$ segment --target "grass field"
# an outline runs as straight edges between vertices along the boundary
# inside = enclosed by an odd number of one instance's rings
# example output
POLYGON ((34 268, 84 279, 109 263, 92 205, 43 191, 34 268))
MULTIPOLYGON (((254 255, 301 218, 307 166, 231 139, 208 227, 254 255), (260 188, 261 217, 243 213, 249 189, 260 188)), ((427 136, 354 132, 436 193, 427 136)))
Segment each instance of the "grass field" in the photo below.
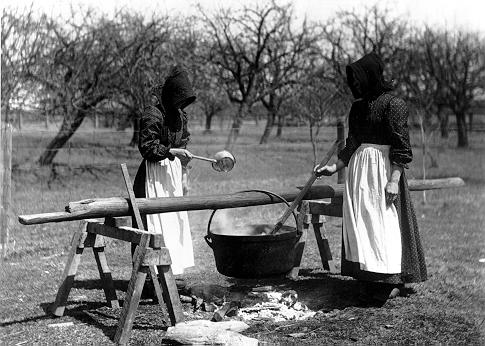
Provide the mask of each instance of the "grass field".
MULTIPOLYGON (((482 133, 471 133, 469 150, 455 149, 456 137, 445 141, 435 137, 430 146, 431 154, 437 159, 438 167, 428 167, 427 178, 461 176, 467 184, 462 188, 426 192, 427 204, 423 204, 423 193, 412 193, 427 261, 429 278, 425 283, 415 285, 416 293, 407 298, 398 298, 379 308, 360 307, 356 298, 355 281, 336 275, 330 275, 320 269, 317 246, 310 232, 303 260, 304 273, 301 280, 295 282, 281 281, 271 283, 297 290, 301 299, 313 310, 320 310, 315 318, 300 322, 253 324, 246 334, 269 343, 294 344, 467 344, 485 344, 485 263, 478 262, 485 257, 485 177, 484 173, 485 139, 482 133), (305 336, 294 340, 288 334, 304 331, 305 336)), ((11 249, 0 269, 0 343, 9 345, 32 344, 109 344, 114 333, 119 313, 103 307, 104 295, 96 284, 97 272, 93 256, 88 252, 84 255, 65 317, 55 319, 45 314, 44 309, 53 302, 73 231, 79 227, 79 222, 25 226, 19 225, 16 215, 64 210, 68 202, 93 197, 127 196, 118 163, 126 162, 133 178, 140 160, 137 150, 126 146, 130 139, 130 132, 85 131, 74 135, 70 145, 55 159, 58 164, 54 175, 50 169, 41 169, 33 163, 53 132, 29 131, 14 134, 11 249), (73 326, 53 329, 50 324, 71 321, 73 326)), ((313 159, 305 128, 285 128, 283 139, 274 139, 267 145, 256 145, 261 131, 247 124, 233 150, 237 160, 236 168, 228 174, 216 173, 207 163, 192 161, 190 194, 197 195, 234 192, 249 189, 279 189, 305 184, 313 166, 313 159)), ((226 286, 255 284, 255 282, 226 278, 217 272, 212 252, 203 239, 210 211, 189 212, 197 266, 184 275, 189 283, 212 283, 226 286)), ((159 343, 164 334, 157 305, 142 305, 131 339, 132 344, 159 343)), ((122 298, 130 275, 129 247, 122 242, 112 241, 107 245, 108 260, 114 275, 118 296, 122 298)), ((280 205, 220 211, 238 223, 274 223, 284 210, 280 205)), ((226 137, 225 131, 205 136, 201 130, 194 129, 190 149, 196 154, 209 156, 221 149, 226 137)), ((340 219, 328 218, 328 234, 333 256, 340 259, 340 219)), ((422 177, 419 133, 412 132, 415 159, 408 172, 408 179, 422 177)), ((323 130, 319 147, 321 156, 335 139, 335 129, 323 130)), ((336 176, 319 183, 336 183, 336 176)))

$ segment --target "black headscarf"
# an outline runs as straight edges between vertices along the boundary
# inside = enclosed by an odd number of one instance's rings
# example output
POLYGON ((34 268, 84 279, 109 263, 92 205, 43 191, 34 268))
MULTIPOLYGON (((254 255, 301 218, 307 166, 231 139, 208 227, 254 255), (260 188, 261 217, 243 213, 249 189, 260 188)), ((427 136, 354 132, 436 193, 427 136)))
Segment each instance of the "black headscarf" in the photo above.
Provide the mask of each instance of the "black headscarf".
POLYGON ((363 98, 364 100, 371 101, 375 99, 383 93, 392 90, 392 86, 383 79, 383 70, 384 64, 378 55, 374 51, 364 56, 360 59, 350 64, 346 68, 347 81, 352 93, 355 98, 363 98), (357 80, 360 87, 358 91, 354 86, 354 81, 357 80))
POLYGON ((164 108, 168 111, 172 109, 183 109, 195 101, 196 97, 187 72, 182 66, 174 66, 167 77, 161 91, 161 101, 164 108))
POLYGON ((172 67, 163 84, 159 84, 152 88, 151 94, 156 97, 158 103, 155 107, 159 107, 162 112, 166 116, 165 123, 175 131, 180 131, 187 120, 186 118, 186 114, 181 114, 178 110, 182 110, 195 101, 196 97, 187 72, 183 67, 177 65, 172 67))

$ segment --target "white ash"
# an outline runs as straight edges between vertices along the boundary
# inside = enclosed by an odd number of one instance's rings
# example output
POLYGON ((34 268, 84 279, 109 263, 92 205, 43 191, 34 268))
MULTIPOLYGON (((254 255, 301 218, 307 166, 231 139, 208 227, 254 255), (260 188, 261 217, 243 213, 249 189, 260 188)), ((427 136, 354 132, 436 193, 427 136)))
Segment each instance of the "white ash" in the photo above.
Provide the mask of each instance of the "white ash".
POLYGON ((292 290, 288 291, 282 292, 273 291, 267 292, 250 292, 250 297, 258 297, 264 301, 251 306, 240 308, 237 316, 246 321, 253 320, 271 320, 275 322, 294 320, 302 320, 313 316, 317 313, 311 310, 304 304, 298 301, 297 302, 298 296, 296 292, 292 290))

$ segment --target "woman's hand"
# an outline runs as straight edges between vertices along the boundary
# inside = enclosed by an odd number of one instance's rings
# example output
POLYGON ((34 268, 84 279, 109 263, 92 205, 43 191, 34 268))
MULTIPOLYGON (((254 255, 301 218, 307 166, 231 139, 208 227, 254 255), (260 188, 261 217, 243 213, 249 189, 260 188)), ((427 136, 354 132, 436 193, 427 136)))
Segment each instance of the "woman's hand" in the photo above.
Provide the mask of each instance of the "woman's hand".
POLYGON ((337 172, 337 165, 335 164, 331 164, 333 165, 318 166, 320 165, 315 166, 314 171, 314 172, 318 178, 322 176, 330 176, 337 172))
POLYGON ((387 206, 391 206, 394 201, 397 197, 399 191, 399 187, 397 182, 391 181, 389 181, 386 185, 385 189, 386 201, 387 206))
POLYGON ((193 155, 187 149, 177 148, 172 148, 169 150, 171 154, 177 157, 186 161, 190 161, 193 157, 193 155))

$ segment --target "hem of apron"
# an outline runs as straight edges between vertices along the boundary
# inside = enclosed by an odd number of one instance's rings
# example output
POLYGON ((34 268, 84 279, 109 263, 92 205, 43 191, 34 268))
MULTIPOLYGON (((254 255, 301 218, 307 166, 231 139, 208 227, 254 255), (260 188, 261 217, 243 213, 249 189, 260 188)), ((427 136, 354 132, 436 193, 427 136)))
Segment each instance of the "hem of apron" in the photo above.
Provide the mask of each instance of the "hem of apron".
POLYGON ((410 273, 400 273, 392 274, 378 273, 365 270, 361 270, 361 264, 357 262, 350 261, 345 258, 345 249, 342 245, 341 273, 342 276, 348 276, 352 277, 357 280, 364 281, 383 283, 388 284, 393 284, 416 283, 425 281, 426 277, 423 278, 418 275, 410 273))

